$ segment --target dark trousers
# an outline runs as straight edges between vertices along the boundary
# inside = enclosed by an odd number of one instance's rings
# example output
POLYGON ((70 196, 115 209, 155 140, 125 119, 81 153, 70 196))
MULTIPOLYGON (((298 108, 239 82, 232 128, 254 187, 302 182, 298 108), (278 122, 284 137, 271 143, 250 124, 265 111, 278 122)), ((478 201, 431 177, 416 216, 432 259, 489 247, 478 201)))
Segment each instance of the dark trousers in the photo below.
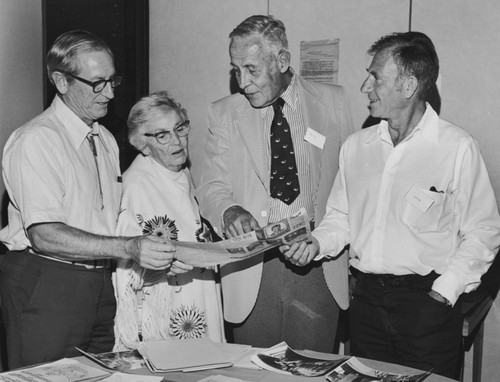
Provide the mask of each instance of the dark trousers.
POLYGON ((1 308, 6 330, 7 342, 8 365, 10 369, 79 355, 75 346, 89 352, 104 352, 112 350, 114 343, 113 324, 116 308, 110 269, 87 269, 83 267, 59 262, 33 255, 25 251, 14 251, 6 254, 0 269, 1 308))
POLYGON ((298 350, 306 349, 330 353, 333 351, 339 313, 339 309, 326 284, 320 262, 314 262, 306 267, 297 267, 284 260, 280 252, 276 249, 266 252, 261 283, 256 305, 248 318, 241 324, 229 324, 235 343, 249 344, 256 347, 269 347, 285 340, 290 347, 298 350))
POLYGON ((350 307, 350 337, 353 355, 403 365, 426 371, 432 369, 434 373, 458 379, 461 364, 462 332, 461 299, 452 307, 436 301, 427 295, 438 274, 432 273, 426 276, 403 276, 369 275, 357 272, 354 292, 350 307))

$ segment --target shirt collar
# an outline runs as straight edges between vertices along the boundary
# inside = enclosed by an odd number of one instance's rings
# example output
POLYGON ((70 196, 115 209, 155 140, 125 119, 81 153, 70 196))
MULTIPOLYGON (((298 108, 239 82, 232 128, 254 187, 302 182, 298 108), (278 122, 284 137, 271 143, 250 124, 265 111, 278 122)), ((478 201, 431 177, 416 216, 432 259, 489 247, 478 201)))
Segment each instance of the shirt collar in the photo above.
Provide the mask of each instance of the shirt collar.
MULTIPOLYGON (((292 77, 291 81, 289 85, 286 89, 280 96, 290 108, 294 111, 296 111, 298 106, 298 87, 296 77, 294 70, 290 68, 291 74, 292 72, 292 77)), ((272 105, 262 108, 261 111, 262 117, 264 118, 268 116, 272 109, 272 105)))
POLYGON ((81 146, 90 132, 98 136, 104 148, 109 152, 109 150, 102 136, 101 131, 102 127, 97 122, 93 122, 92 127, 90 127, 83 122, 61 99, 58 94, 56 95, 53 102, 53 107, 55 108, 56 112, 61 118, 63 120, 65 131, 67 134, 75 149, 78 150, 81 146))
MULTIPOLYGON (((437 143, 439 139, 438 128, 439 117, 430 104, 426 102, 426 109, 420 121, 407 138, 409 139, 417 134, 421 134, 422 137, 430 142, 437 143)), ((368 144, 378 139, 386 141, 392 142, 388 129, 389 129, 387 120, 381 120, 377 128, 374 132, 374 134, 369 134, 365 142, 368 144)))

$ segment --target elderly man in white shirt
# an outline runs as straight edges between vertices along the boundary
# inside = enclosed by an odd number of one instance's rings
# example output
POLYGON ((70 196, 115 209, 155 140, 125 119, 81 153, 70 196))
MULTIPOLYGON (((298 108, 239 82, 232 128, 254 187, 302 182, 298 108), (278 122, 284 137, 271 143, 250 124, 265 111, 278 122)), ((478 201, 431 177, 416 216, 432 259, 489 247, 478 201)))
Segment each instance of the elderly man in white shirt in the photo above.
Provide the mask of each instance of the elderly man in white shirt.
POLYGON ((380 123, 350 136, 342 147, 339 162, 340 167, 328 203, 325 217, 313 233, 313 243, 280 247, 292 263, 300 265, 325 257, 334 257, 350 243, 350 270, 357 279, 350 309, 350 338, 354 355, 425 369, 457 379, 460 368, 461 331, 460 296, 475 289, 494 259, 500 243, 500 219, 494 193, 476 141, 464 130, 441 119, 426 100, 439 72, 438 58, 431 40, 419 31, 387 35, 375 43, 368 52, 374 56, 361 90, 368 95, 371 116, 382 119, 380 123))
POLYGON ((145 268, 174 270, 181 263, 173 262, 175 247, 165 239, 151 236, 114 237, 120 204, 121 182, 117 144, 111 133, 96 121, 106 115, 109 102, 114 98, 114 88, 121 84, 121 77, 115 73, 113 54, 105 42, 93 34, 83 31, 70 31, 59 36, 49 50, 47 57, 47 67, 50 80, 56 86, 57 94, 49 108, 13 133, 6 144, 2 161, 3 178, 10 198, 8 209, 9 224, 0 233, 0 239, 9 249, 2 262, 0 276, 0 288, 3 318, 6 330, 8 367, 15 368, 78 355, 77 347, 89 352, 104 352, 112 350, 114 343, 113 327, 116 305, 111 278, 112 259, 131 259, 145 268))

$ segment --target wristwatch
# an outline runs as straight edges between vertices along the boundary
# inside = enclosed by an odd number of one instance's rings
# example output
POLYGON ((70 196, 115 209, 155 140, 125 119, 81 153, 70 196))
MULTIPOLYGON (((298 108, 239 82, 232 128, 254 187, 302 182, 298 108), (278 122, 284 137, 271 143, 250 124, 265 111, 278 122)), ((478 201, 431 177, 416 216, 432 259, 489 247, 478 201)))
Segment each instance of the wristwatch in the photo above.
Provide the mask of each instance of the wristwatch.
POLYGON ((444 304, 448 306, 452 306, 451 302, 446 298, 439 293, 433 290, 430 290, 428 293, 429 296, 439 302, 444 304))

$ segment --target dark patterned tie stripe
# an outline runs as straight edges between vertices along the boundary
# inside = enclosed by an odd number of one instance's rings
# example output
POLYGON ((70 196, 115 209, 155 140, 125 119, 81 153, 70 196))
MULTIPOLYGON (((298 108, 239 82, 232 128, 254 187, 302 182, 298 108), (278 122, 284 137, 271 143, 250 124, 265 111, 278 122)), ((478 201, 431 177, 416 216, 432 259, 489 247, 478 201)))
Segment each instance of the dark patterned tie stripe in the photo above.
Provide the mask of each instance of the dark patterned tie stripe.
POLYGON ((271 150, 271 170, 270 181, 271 197, 279 199, 289 205, 295 200, 300 193, 300 188, 298 174, 290 128, 289 124, 283 114, 282 108, 285 102, 282 98, 278 98, 273 105, 274 115, 271 126, 270 142, 271 150))

